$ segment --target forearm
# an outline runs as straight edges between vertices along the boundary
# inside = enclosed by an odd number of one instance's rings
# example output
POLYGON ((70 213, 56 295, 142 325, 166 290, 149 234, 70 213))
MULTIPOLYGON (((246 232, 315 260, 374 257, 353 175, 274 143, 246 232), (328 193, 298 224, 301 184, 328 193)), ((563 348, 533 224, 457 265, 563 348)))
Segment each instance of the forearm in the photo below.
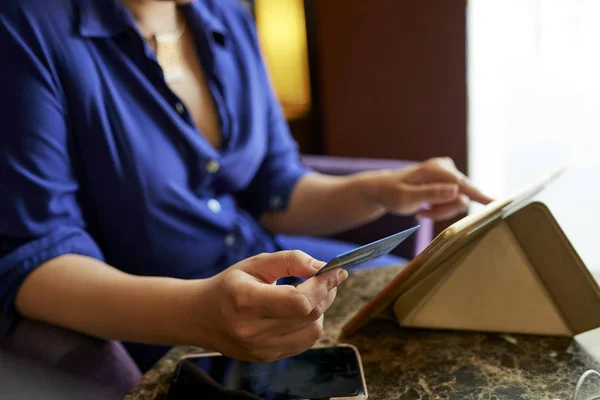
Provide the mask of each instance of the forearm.
POLYGON ((194 282, 176 279, 152 277, 140 277, 124 273, 95 259, 76 255, 66 255, 49 261, 39 267, 29 275, 22 285, 17 296, 16 305, 19 312, 29 318, 40 320, 101 338, 170 345, 185 344, 204 345, 201 337, 193 343, 186 337, 190 300, 195 289, 194 282))
POLYGON ((279 233, 315 235, 327 235, 349 229, 371 221, 385 214, 385 208, 379 204, 377 198, 379 181, 377 177, 385 172, 377 172, 365 172, 349 176, 338 177, 313 173, 306 176, 299 181, 292 194, 288 208, 283 212, 268 212, 261 218, 261 222, 268 231, 279 233))

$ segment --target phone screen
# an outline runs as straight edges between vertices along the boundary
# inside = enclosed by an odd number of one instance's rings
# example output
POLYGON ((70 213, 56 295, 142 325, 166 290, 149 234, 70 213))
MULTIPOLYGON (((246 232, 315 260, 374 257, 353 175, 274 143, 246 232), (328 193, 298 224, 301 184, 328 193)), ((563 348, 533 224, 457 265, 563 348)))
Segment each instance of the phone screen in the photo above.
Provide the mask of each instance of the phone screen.
POLYGON ((341 346, 318 349, 311 349, 299 355, 268 364, 260 364, 240 361, 221 356, 191 358, 184 361, 193 363, 198 367, 216 383, 227 390, 242 391, 252 394, 264 399, 274 400, 287 399, 326 399, 338 397, 353 397, 365 394, 365 388, 357 354, 353 348, 341 346))

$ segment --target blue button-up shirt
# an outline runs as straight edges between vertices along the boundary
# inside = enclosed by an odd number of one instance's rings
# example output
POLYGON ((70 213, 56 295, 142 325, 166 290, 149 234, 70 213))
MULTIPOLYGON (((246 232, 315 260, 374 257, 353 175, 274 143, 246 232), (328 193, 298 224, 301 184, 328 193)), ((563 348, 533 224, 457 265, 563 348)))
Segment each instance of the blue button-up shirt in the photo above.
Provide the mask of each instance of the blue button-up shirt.
POLYGON ((217 151, 195 127, 189 112, 167 85, 155 56, 140 35, 128 10, 117 0, 12 0, 0 2, 0 253, 0 305, 4 320, 15 321, 14 298, 24 278, 42 263, 63 254, 81 254, 101 260, 131 274, 195 278, 209 277, 242 259, 260 252, 278 250, 272 236, 264 231, 256 219, 268 209, 284 209, 294 185, 306 171, 299 162, 297 150, 270 86, 259 52, 253 21, 235 0, 199 0, 180 7, 196 40, 197 51, 220 118, 224 145, 217 151))

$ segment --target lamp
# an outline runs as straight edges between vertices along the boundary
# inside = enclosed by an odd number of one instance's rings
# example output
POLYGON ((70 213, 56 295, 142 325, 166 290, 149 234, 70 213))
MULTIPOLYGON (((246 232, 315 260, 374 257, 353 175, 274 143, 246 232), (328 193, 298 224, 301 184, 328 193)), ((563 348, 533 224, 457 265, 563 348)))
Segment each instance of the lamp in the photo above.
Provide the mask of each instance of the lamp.
POLYGON ((255 0, 254 7, 259 37, 263 54, 275 91, 288 119, 292 119, 310 112, 310 98, 311 100, 305 15, 303 0, 255 0))

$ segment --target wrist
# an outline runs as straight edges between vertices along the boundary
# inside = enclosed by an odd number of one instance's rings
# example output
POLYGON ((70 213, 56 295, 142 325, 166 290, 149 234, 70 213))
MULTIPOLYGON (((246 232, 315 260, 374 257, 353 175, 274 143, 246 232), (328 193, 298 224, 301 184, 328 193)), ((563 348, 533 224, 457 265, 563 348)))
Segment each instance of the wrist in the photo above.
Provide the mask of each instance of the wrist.
POLYGON ((385 199, 390 187, 392 172, 391 170, 379 170, 375 171, 368 171, 361 173, 356 176, 359 182, 360 189, 359 193, 363 196, 365 200, 373 209, 383 213, 387 211, 385 199))
POLYGON ((191 345, 203 348, 214 349, 214 345, 211 340, 215 335, 211 333, 214 327, 210 322, 210 317, 207 312, 207 305, 211 302, 206 293, 209 287, 207 278, 197 280, 180 280, 174 288, 171 297, 172 311, 170 325, 173 329, 173 335, 176 345, 191 345))

